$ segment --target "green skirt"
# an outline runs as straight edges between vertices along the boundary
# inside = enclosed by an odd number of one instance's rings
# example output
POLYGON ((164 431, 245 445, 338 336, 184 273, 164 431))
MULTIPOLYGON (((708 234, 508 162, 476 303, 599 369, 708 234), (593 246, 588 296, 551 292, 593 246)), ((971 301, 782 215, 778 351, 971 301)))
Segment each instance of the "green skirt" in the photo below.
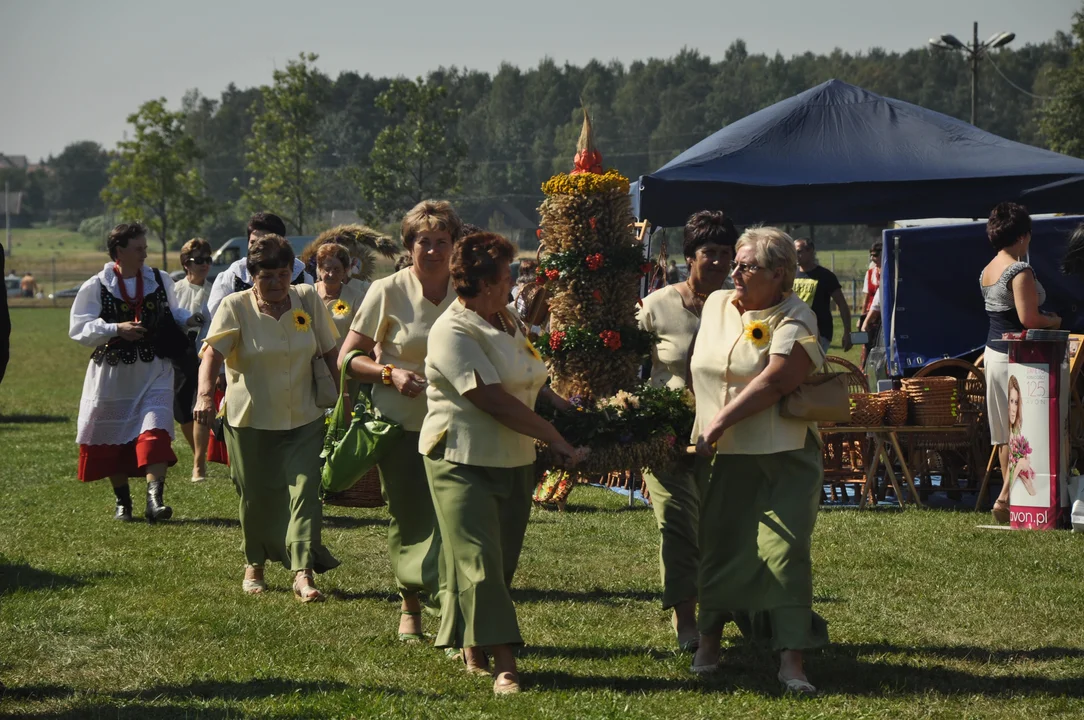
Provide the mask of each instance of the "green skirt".
POLYGON ((718 455, 698 473, 701 500, 700 547, 700 631, 707 633, 717 632, 731 615, 747 637, 770 642, 775 649, 801 650, 823 646, 828 643, 827 624, 812 609, 811 539, 818 511, 823 479, 821 452, 816 439, 809 435, 804 449, 763 455, 718 455))
POLYGON ((479 647, 522 644, 515 608, 510 595, 510 587, 518 563, 531 510, 531 497, 535 481, 534 464, 510 469, 465 465, 427 456, 424 461, 431 488, 441 533, 446 570, 441 595, 441 625, 435 643, 438 647, 479 647))
POLYGON ((660 535, 660 571, 663 590, 663 609, 670 608, 697 597, 699 556, 698 541, 700 502, 692 461, 685 461, 655 472, 644 469, 643 477, 649 491, 653 510, 660 535))
POLYGON ((262 565, 269 561, 282 563, 289 570, 311 569, 322 573, 340 564, 321 543, 322 505, 320 498, 320 459, 325 425, 323 417, 311 423, 286 431, 225 427, 225 439, 229 455, 231 476, 240 497, 239 512, 242 531, 242 549, 248 564, 262 565))

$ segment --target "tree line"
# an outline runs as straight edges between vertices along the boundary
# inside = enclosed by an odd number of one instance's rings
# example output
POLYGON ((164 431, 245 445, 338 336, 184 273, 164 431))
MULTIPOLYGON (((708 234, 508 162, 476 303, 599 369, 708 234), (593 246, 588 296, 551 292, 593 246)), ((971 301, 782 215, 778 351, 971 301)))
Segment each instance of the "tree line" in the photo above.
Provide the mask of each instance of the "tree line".
MULTIPOLYGON (((215 99, 192 89, 174 111, 161 99, 148 101, 131 115, 129 137, 110 152, 91 142, 75 143, 47 161, 48 171, 13 178, 12 190, 26 189, 33 213, 73 224, 111 208, 119 216, 147 221, 165 243, 175 244, 199 233, 216 242, 238 233, 243 217, 254 208, 275 210, 297 234, 312 234, 326 226, 329 209, 354 210, 369 223, 389 224, 420 198, 439 195, 453 199, 468 221, 497 228, 536 218, 541 183, 553 173, 570 169, 584 105, 589 109, 605 163, 632 177, 653 171, 696 142, 737 119, 833 78, 960 118, 970 115, 969 67, 963 55, 928 50, 806 53, 789 58, 750 53, 742 40, 734 40, 718 60, 688 49, 669 59, 560 65, 548 58, 526 70, 504 63, 495 74, 453 67, 436 69, 421 79, 382 78, 347 70, 333 79, 318 69, 316 54, 303 54, 273 75, 270 85, 243 89, 231 84, 215 99)), ((1071 33, 1058 32, 1050 41, 994 51, 980 66, 977 126, 1007 138, 1084 157, 1084 10, 1075 14, 1071 33)))

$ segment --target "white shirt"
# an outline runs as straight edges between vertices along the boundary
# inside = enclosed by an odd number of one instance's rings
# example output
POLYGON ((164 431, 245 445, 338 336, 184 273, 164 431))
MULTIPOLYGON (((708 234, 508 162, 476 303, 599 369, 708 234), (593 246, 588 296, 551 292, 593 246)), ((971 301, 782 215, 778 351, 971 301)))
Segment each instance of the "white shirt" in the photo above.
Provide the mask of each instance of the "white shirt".
MULTIPOLYGON (((117 323, 107 322, 101 318, 101 300, 99 282, 116 298, 122 299, 117 275, 113 270, 115 263, 108 262, 101 272, 87 280, 80 288, 71 308, 69 334, 72 339, 90 347, 97 347, 118 336, 117 323)), ((176 323, 183 328, 193 313, 177 304, 172 281, 166 273, 160 273, 171 312, 176 323)), ((144 287, 144 297, 148 297, 159 288, 152 268, 145 266, 141 269, 144 287)), ((126 291, 130 298, 135 295, 137 288, 137 278, 133 277, 124 280, 126 291)))
POLYGON ((197 348, 201 343, 206 334, 210 321, 210 314, 208 306, 208 299, 212 284, 206 282, 202 285, 196 285, 189 282, 185 277, 173 284, 173 294, 179 307, 186 309, 192 314, 201 314, 205 322, 199 327, 197 337, 197 348))
MULTIPOLYGON (((233 263, 224 271, 218 275, 215 279, 208 298, 208 314, 212 317, 223 299, 234 292, 234 279, 238 278, 248 285, 253 285, 247 266, 247 258, 241 258, 233 263)), ((314 283, 312 276, 305 272, 305 265, 295 257, 291 277, 291 281, 304 271, 304 282, 310 285, 314 283)), ((211 318, 207 317, 208 325, 211 318)))

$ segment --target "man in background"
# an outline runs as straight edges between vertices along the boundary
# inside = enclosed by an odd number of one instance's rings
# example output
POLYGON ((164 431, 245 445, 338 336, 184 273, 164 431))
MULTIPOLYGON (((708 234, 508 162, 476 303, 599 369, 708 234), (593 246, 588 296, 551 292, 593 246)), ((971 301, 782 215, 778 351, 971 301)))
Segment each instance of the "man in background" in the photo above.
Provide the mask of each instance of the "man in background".
MULTIPOLYGON (((249 276, 247 265, 247 258, 240 258, 218 275, 215 279, 208 297, 208 311, 212 317, 223 299, 232 293, 246 290, 252 287, 252 280, 249 276)), ((286 228, 282 219, 273 213, 259 212, 252 215, 248 224, 248 239, 249 247, 257 239, 268 234, 274 234, 286 238, 286 228)), ((295 257, 293 267, 291 284, 297 285, 302 283, 313 284, 314 280, 306 271, 303 263, 295 257)), ((211 318, 207 318, 208 325, 211 318)))
POLYGON ((794 291, 810 306, 817 318, 819 341, 823 350, 827 352, 834 333, 834 325, 830 302, 834 301, 839 311, 843 327, 843 334, 841 340, 843 351, 849 351, 852 346, 850 334, 851 323, 850 310, 837 277, 834 273, 818 264, 813 242, 807 238, 799 238, 794 241, 798 259, 798 270, 794 283, 794 291))
POLYGON ((26 272, 23 277, 20 283, 21 296, 25 298, 35 298, 38 292, 38 285, 35 278, 31 272, 26 272))

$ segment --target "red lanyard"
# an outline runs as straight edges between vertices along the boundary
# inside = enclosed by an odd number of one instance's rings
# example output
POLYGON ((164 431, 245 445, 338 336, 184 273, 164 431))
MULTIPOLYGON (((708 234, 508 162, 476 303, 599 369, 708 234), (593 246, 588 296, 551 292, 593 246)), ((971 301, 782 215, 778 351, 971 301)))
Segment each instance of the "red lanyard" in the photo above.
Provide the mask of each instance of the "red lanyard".
POLYGON ((133 310, 135 322, 140 322, 141 318, 141 314, 144 302, 144 280, 141 267, 136 277, 136 296, 134 299, 128 296, 124 279, 114 264, 114 271, 117 277, 119 289, 122 300, 130 306, 133 310))

